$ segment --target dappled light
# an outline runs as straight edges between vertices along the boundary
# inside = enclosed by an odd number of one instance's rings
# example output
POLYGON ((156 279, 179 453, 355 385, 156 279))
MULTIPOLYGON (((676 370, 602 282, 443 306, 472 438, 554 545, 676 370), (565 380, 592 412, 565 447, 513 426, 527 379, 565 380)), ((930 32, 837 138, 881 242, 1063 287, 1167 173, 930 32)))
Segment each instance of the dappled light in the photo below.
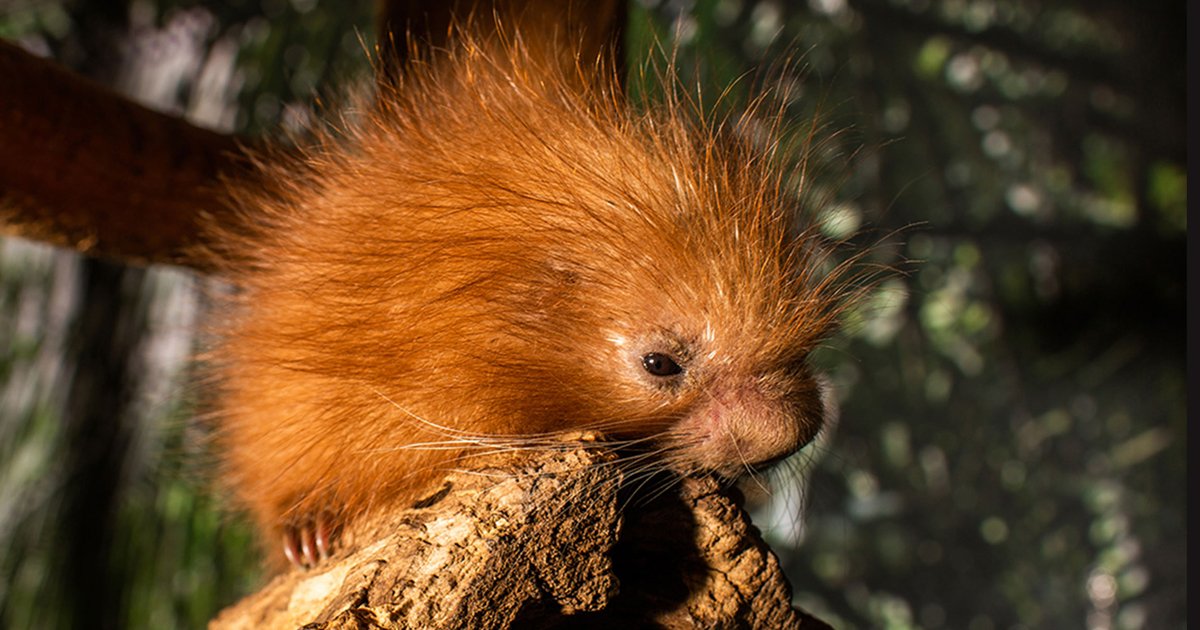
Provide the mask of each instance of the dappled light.
MULTIPOLYGON (((631 3, 625 53, 631 69, 676 49, 678 75, 709 107, 735 109, 768 91, 793 123, 785 132, 797 164, 788 192, 814 219, 834 258, 869 248, 865 262, 882 270, 872 293, 844 315, 843 332, 817 352, 841 406, 835 428, 769 473, 770 489, 746 488, 750 507, 792 579, 796 603, 839 628, 1172 628, 1186 626, 1185 271, 1187 213, 1183 3, 1052 2, 1037 0, 638 0, 631 3)), ((197 627, 257 583, 259 559, 249 527, 221 509, 225 498, 212 493, 209 436, 194 414, 204 386, 188 383, 189 360, 203 336, 194 327, 207 307, 194 276, 174 269, 120 271, 27 241, 0 239, 0 505, 0 627, 68 627, 79 620, 50 602, 71 601, 71 544, 85 528, 101 530, 125 581, 104 587, 119 627, 197 627), (67 399, 74 379, 97 378, 103 369, 79 340, 91 314, 84 299, 96 277, 107 278, 121 359, 116 368, 123 414, 114 438, 122 455, 112 479, 115 511, 92 523, 66 522, 81 473, 63 455, 76 440, 67 399)), ((138 0, 116 16, 82 2, 16 2, 0 10, 0 37, 103 81, 144 103, 218 131, 294 135, 347 104, 347 89, 369 84, 374 34, 370 2, 138 0)), ((654 99, 654 87, 631 79, 628 88, 634 102, 654 99)))

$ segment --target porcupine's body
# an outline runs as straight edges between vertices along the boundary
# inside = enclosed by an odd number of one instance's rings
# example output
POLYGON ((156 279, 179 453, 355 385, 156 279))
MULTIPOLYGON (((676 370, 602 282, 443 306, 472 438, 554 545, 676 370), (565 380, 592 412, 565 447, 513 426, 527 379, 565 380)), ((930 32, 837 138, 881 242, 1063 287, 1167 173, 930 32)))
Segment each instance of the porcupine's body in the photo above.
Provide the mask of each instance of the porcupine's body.
POLYGON ((613 81, 585 81, 519 46, 473 42, 423 64, 338 137, 328 137, 302 158, 282 160, 271 167, 272 191, 235 193, 260 229, 223 236, 241 265, 229 275, 238 288, 213 356, 221 391, 218 433, 227 481, 269 537, 344 525, 377 508, 418 498, 471 449, 454 449, 455 439, 486 435, 508 442, 547 432, 588 429, 631 441, 646 438, 658 461, 679 471, 714 471, 730 477, 793 452, 810 440, 822 425, 822 401, 806 356, 829 331, 839 303, 836 284, 818 276, 810 237, 780 189, 783 164, 755 154, 748 144, 699 121, 677 97, 649 113, 631 110, 613 81))

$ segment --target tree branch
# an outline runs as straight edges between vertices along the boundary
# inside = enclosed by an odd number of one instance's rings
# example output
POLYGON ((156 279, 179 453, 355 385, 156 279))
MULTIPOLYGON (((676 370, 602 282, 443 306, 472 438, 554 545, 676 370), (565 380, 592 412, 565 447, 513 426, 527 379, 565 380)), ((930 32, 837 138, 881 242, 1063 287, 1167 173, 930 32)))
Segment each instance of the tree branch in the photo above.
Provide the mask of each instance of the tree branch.
POLYGON ((213 266, 200 252, 200 223, 207 214, 220 221, 232 219, 233 211, 223 196, 220 178, 246 177, 249 172, 245 148, 236 138, 197 127, 179 118, 155 112, 8 43, 0 42, 0 73, 8 87, 0 97, 0 205, 0 233, 35 239, 93 254, 136 262, 181 264, 204 270, 213 266))
POLYGON ((646 627, 685 628, 700 627, 827 628, 823 623, 791 607, 789 589, 778 564, 740 508, 709 479, 686 479, 652 502, 628 501, 633 507, 620 511, 627 497, 620 489, 622 474, 611 451, 596 445, 564 443, 563 451, 532 451, 499 457, 491 467, 451 475, 442 490, 421 506, 389 513, 358 530, 346 553, 312 572, 293 571, 275 578, 263 590, 222 613, 209 627, 213 630, 248 628, 337 628, 646 627))
MULTIPOLYGON (((13 45, 0 40, 0 74, 11 88, 0 94, 0 222, 0 234, 19 236, 130 262, 179 264, 209 272, 218 265, 211 257, 221 249, 205 241, 204 222, 226 224, 239 219, 225 194, 226 181, 254 177, 246 144, 234 136, 217 133, 149 109, 13 45)), ((381 70, 387 75, 402 66, 407 50, 391 34, 411 31, 421 45, 445 45, 450 23, 474 13, 484 27, 493 13, 519 32, 547 45, 563 45, 554 38, 579 37, 583 63, 603 59, 608 46, 619 53, 625 18, 625 3, 617 0, 563 4, 555 0, 516 2, 509 0, 430 2, 423 0, 392 0, 381 3, 381 70)))

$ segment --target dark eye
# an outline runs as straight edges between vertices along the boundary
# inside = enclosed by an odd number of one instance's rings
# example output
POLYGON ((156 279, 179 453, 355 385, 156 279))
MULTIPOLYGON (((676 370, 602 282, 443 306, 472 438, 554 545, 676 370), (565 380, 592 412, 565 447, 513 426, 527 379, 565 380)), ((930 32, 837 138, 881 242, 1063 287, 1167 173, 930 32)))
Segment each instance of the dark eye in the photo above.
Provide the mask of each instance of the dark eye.
POLYGON ((650 353, 642 356, 642 364, 644 368, 649 374, 660 377, 667 377, 679 374, 683 371, 682 367, 672 358, 668 355, 659 353, 650 353))

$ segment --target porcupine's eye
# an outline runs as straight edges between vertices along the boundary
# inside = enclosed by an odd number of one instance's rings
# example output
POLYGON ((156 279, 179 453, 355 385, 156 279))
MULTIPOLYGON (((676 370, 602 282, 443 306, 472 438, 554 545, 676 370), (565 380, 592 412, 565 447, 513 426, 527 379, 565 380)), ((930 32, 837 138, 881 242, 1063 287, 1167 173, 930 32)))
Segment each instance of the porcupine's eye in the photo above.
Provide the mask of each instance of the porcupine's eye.
POLYGON ((683 370, 681 366, 670 356, 662 353, 650 353, 642 356, 642 363, 643 367, 649 374, 659 377, 668 377, 680 374, 683 370))

